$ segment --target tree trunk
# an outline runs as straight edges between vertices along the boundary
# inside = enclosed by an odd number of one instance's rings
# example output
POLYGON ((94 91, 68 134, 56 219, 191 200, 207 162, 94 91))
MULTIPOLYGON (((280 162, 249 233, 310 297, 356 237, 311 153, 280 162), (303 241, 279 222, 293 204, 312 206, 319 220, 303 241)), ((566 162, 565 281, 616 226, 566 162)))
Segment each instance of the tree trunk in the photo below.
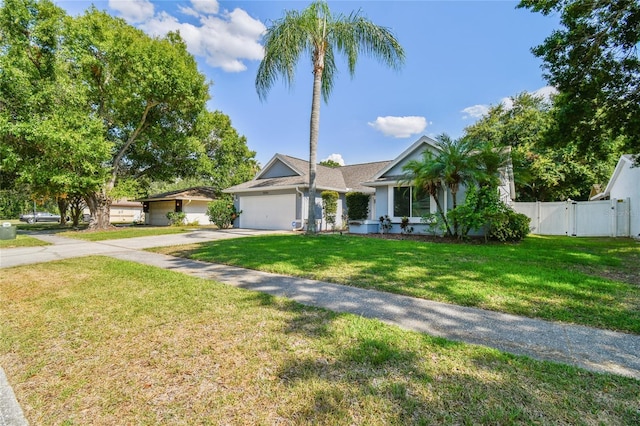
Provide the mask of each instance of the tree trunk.
POLYGON ((104 192, 95 192, 88 195, 85 199, 90 210, 91 216, 88 229, 93 230, 105 230, 111 228, 110 219, 110 209, 112 201, 104 192))
MULTIPOLYGON (((430 195, 434 198, 437 208, 438 212, 440 215, 445 225, 447 234, 448 236, 452 236, 452 232, 450 226, 446 217, 446 213, 443 209, 438 195, 437 190, 436 191, 431 193, 430 195)), ((445 197, 446 195, 446 190, 445 192, 445 197)))
POLYGON ((62 225, 66 225, 67 219, 66 221, 68 206, 69 204, 67 198, 61 197, 57 197, 57 203, 59 211, 60 217, 60 224, 62 225))
MULTIPOLYGON (((457 187, 455 187, 455 189, 451 188, 453 206, 452 210, 455 210, 457 206, 457 187)), ((459 228, 457 219, 456 219, 454 215, 453 228, 455 237, 460 237, 458 230, 458 228, 459 228)))
POLYGON ((322 77, 324 65, 324 52, 317 52, 314 70, 314 77, 312 103, 310 123, 310 136, 309 175, 309 204, 308 215, 307 234, 314 234, 317 232, 316 223, 316 187, 317 155, 317 147, 319 135, 320 107, 322 77))
POLYGON ((69 204, 73 227, 78 227, 80 218, 83 213, 83 209, 85 205, 85 201, 82 197, 78 195, 72 196, 69 204))

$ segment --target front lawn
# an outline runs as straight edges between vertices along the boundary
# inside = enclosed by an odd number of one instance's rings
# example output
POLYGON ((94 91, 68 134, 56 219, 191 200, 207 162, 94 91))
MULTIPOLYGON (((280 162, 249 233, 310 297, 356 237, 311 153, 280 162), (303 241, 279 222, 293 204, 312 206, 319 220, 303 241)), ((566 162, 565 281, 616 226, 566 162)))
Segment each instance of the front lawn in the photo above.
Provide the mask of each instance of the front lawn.
POLYGON ((29 247, 49 245, 51 243, 48 243, 33 237, 17 234, 16 239, 6 240, 0 240, 0 248, 6 249, 7 248, 25 247, 29 247))
POLYGON ((192 231, 196 228, 184 227, 172 227, 166 226, 162 227, 146 226, 133 226, 129 227, 115 227, 109 230, 103 231, 71 231, 61 232, 56 235, 64 237, 84 240, 89 241, 102 241, 106 240, 130 238, 174 234, 183 233, 192 231))
POLYGON ((324 235, 313 237, 299 235, 287 236, 280 235, 215 241, 198 245, 154 249, 159 252, 271 272, 332 282, 474 307, 557 321, 562 321, 640 334, 640 243, 630 239, 582 238, 528 236, 521 244, 468 244, 423 242, 404 240, 386 240, 356 236, 324 235))
POLYGON ((30 424, 329 424, 333 425, 482 424, 640 424, 640 381, 506 354, 492 349, 459 343, 404 330, 352 315, 335 313, 173 272, 105 257, 91 257, 5 269, 0 276, 0 361, 30 424))

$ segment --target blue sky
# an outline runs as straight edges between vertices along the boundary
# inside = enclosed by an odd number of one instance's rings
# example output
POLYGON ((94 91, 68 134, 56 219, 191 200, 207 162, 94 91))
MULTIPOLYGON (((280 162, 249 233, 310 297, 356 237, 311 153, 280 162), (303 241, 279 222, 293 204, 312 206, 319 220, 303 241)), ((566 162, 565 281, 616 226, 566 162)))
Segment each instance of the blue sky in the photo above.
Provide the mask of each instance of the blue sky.
MULTIPOLYGON (((344 63, 339 61, 339 72, 329 104, 322 103, 318 157, 323 160, 334 154, 340 155, 346 164, 393 159, 422 135, 435 136, 445 132, 454 137, 462 136, 465 127, 475 122, 489 106, 498 104, 524 91, 543 94, 550 91, 542 75, 541 61, 530 52, 530 48, 539 44, 558 26, 558 16, 545 17, 524 9, 516 9, 517 1, 451 1, 328 1, 332 12, 348 14, 359 9, 370 20, 393 31, 405 50, 407 62, 400 71, 389 70, 372 58, 360 57, 353 80, 344 63)), ((257 69, 262 56, 261 33, 286 10, 305 8, 310 1, 237 1, 193 0, 168 1, 134 0, 84 1, 54 0, 71 14, 83 13, 91 4, 123 19, 152 35, 162 35, 170 30, 179 30, 198 62, 200 70, 212 81, 209 109, 220 110, 230 116, 235 128, 247 138, 248 147, 257 152, 257 159, 263 166, 276 152, 307 159, 312 81, 310 60, 304 57, 299 65, 294 86, 290 89, 280 83, 275 85, 264 102, 259 101, 254 84, 257 69)))

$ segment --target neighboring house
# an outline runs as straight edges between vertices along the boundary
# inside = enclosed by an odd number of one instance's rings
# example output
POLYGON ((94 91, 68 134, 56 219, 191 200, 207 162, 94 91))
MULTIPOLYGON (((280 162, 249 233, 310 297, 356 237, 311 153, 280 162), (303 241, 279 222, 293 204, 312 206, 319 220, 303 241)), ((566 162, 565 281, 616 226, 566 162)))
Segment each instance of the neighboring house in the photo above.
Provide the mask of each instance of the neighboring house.
MULTIPOLYGON (((277 153, 263 168, 253 180, 226 189, 222 192, 233 194, 236 207, 241 213, 234 226, 242 228, 265 229, 302 229, 308 213, 309 199, 309 165, 308 161, 277 153)), ((316 206, 316 216, 322 229, 326 229, 326 223, 323 218, 321 193, 326 190, 336 191, 339 195, 338 208, 336 216, 336 227, 341 228, 346 209, 346 192, 362 192, 374 194, 373 188, 363 186, 362 182, 369 180, 380 170, 386 166, 389 161, 378 162, 352 165, 334 168, 318 165, 316 177, 316 199, 312 201, 316 206)), ((370 211, 374 211, 372 203, 370 211)))
POLYGON ((145 218, 145 224, 160 226, 170 224, 166 213, 173 212, 184 212, 186 215, 186 223, 197 223, 201 225, 205 225, 210 223, 210 219, 207 215, 208 204, 217 198, 213 188, 207 187, 195 187, 186 189, 157 194, 137 201, 142 202, 145 218))
POLYGON ((621 156, 606 187, 602 192, 590 197, 590 201, 611 199, 624 200, 629 199, 629 212, 628 216, 629 224, 629 235, 636 238, 640 236, 640 167, 634 167, 633 155, 626 154, 621 156))
MULTIPOLYGON (((435 201, 429 197, 418 199, 410 185, 402 181, 403 172, 402 168, 408 161, 421 158, 422 152, 427 149, 437 152, 436 141, 424 135, 394 160, 330 168, 318 165, 316 205, 318 218, 322 217, 320 193, 325 190, 334 190, 340 194, 337 218, 339 227, 346 210, 345 193, 358 191, 371 194, 369 220, 378 223, 378 217, 388 215, 392 220, 393 226, 391 232, 400 232, 399 224, 403 216, 410 217, 415 232, 427 232, 428 225, 422 224, 421 220, 424 215, 436 212, 435 201)), ((234 194, 236 206, 242 213, 235 225, 241 228, 278 229, 302 228, 303 218, 307 217, 308 195, 308 162, 281 154, 276 154, 253 180, 224 190, 223 192, 234 194)), ((501 195, 504 202, 510 203, 515 194, 512 174, 507 167, 502 176, 501 195)), ((451 194, 445 190, 447 197, 442 197, 444 209, 452 208, 451 194)), ((459 202, 464 201, 464 188, 457 193, 459 202)))
MULTIPOLYGON (((110 210, 110 222, 115 224, 120 223, 132 223, 141 221, 143 214, 143 204, 138 201, 130 201, 126 199, 119 199, 112 202, 110 210)), ((90 218, 90 211, 87 206, 83 211, 84 220, 88 222, 90 218)))

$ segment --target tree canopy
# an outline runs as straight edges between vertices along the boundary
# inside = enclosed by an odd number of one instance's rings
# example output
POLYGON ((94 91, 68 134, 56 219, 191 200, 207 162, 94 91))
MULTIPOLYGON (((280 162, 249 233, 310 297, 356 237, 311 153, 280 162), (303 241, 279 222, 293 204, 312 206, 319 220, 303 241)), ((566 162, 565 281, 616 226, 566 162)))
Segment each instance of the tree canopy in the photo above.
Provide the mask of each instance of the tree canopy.
POLYGON ((292 10, 285 12, 285 16, 268 28, 264 37, 265 55, 258 69, 255 84, 259 98, 264 99, 271 88, 281 76, 288 86, 293 83, 297 63, 302 55, 309 54, 314 76, 310 125, 309 188, 308 233, 316 233, 315 197, 316 192, 317 148, 319 129, 320 97, 327 102, 334 85, 334 78, 337 72, 336 54, 341 53, 347 57, 349 72, 353 76, 359 54, 372 56, 392 68, 397 68, 404 62, 404 51, 389 29, 375 25, 358 12, 345 16, 332 14, 325 1, 315 1, 302 11, 292 10))
POLYGON ((544 60, 545 78, 561 92, 556 101, 555 118, 560 131, 556 133, 556 141, 566 145, 573 144, 581 153, 606 154, 610 151, 612 143, 620 143, 627 153, 640 154, 640 85, 640 58, 637 53, 640 42, 640 3, 636 0, 522 0, 519 6, 545 15, 559 13, 563 28, 555 31, 540 45, 532 49, 533 53, 544 60))
POLYGON ((593 184, 607 180, 612 168, 614 152, 601 156, 590 154, 580 154, 574 145, 557 145, 555 140, 557 129, 555 119, 555 108, 552 103, 541 98, 525 92, 511 98, 512 104, 509 108, 502 104, 491 107, 487 115, 472 125, 465 129, 466 137, 477 140, 490 141, 498 147, 510 147, 515 177, 517 201, 554 201, 570 199, 586 199, 593 184))
POLYGON ((112 196, 137 183, 194 176, 207 177, 218 190, 249 177, 254 155, 246 146, 246 139, 237 134, 228 117, 220 112, 207 112, 205 104, 209 97, 209 86, 179 34, 171 33, 161 38, 153 38, 126 23, 92 7, 79 17, 69 17, 49 0, 6 0, 0 10, 1 27, 0 66, 0 131, 2 135, 3 173, 13 172, 15 178, 30 184, 33 191, 45 191, 57 196, 61 193, 82 193, 92 212, 92 228, 109 227, 109 208, 112 196))
POLYGON ((19 182, 28 184, 34 196, 63 196, 70 193, 93 191, 98 188, 106 176, 101 164, 107 160, 112 145, 104 138, 102 122, 85 110, 88 94, 85 86, 75 84, 72 72, 72 64, 62 44, 62 34, 65 23, 65 13, 49 1, 6 0, 0 12, 0 133, 2 140, 2 174, 15 184, 19 182))
POLYGON ((336 161, 331 159, 327 159, 322 161, 321 162, 320 160, 319 165, 322 165, 326 167, 335 168, 341 167, 340 163, 339 163, 336 161))

